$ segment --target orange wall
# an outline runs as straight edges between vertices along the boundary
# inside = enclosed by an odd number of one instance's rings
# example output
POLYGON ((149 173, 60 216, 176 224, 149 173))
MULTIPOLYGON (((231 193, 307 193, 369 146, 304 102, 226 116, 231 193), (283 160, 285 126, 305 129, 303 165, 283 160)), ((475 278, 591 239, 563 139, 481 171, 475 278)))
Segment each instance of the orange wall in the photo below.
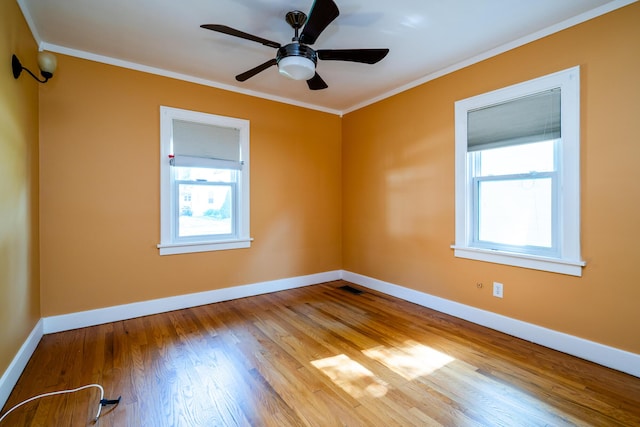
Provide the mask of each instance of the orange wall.
POLYGON ((0 1, 0 216, 0 378, 40 318, 38 232, 38 84, 24 72, 18 80, 14 80, 11 70, 11 55, 15 53, 25 66, 37 69, 36 60, 37 47, 15 1, 0 1))
POLYGON ((640 4, 636 3, 606 15, 445 76, 345 116, 343 123, 343 269, 633 352, 640 353, 640 309, 640 274, 637 269, 640 235, 640 194, 636 178, 640 153, 640 4), (454 240, 454 101, 472 96, 571 67, 581 65, 581 179, 582 253, 587 265, 581 278, 455 258, 450 247, 454 240), (504 300, 492 297, 490 287, 493 280, 504 283, 504 300), (477 281, 486 284, 482 290, 476 288, 477 281))
POLYGON ((42 316, 48 316, 153 299, 341 269, 341 119, 337 116, 75 58, 58 55, 58 72, 41 95, 41 232, 42 316), (159 256, 156 246, 159 242, 159 109, 163 105, 251 120, 251 235, 256 239, 249 249, 166 256, 159 256))

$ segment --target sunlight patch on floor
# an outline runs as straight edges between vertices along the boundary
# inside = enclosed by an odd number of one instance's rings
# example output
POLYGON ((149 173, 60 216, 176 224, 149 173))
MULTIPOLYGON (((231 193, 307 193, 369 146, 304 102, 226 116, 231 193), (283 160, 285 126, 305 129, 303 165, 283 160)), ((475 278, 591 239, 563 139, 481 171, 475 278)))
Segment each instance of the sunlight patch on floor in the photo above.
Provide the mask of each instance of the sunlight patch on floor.
POLYGON ((366 356, 383 364, 396 373, 408 380, 412 380, 422 376, 426 376, 455 360, 446 354, 419 343, 411 340, 406 340, 403 347, 389 347, 381 346, 362 351, 366 356))
POLYGON ((377 397, 382 397, 388 392, 388 384, 377 377, 370 371, 360 364, 343 354, 335 356, 317 360, 311 362, 313 366, 320 370, 332 380, 337 385, 354 398, 358 398, 366 396, 377 397))

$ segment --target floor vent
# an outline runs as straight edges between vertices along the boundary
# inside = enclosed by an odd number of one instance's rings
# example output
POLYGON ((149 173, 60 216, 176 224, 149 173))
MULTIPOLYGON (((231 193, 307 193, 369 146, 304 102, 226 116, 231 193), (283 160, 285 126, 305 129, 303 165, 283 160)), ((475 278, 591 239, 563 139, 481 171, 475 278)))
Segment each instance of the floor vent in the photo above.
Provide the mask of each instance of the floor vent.
POLYGON ((364 292, 360 290, 355 288, 348 285, 343 286, 339 287, 339 289, 349 292, 356 295, 359 295, 363 293, 364 292))

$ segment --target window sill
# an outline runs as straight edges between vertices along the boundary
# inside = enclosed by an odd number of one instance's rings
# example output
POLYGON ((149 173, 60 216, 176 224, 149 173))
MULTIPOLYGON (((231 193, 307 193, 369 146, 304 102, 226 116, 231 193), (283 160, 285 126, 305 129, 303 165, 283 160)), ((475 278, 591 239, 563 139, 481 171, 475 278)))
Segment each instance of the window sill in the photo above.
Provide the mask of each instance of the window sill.
POLYGON ((169 255, 189 253, 203 252, 223 250, 228 250, 245 248, 249 248, 254 238, 246 238, 244 239, 239 239, 223 241, 194 242, 180 243, 158 244, 159 252, 160 255, 169 255))
POLYGON ((587 264, 583 261, 577 261, 564 259, 543 257, 530 255, 493 250, 457 246, 453 245, 451 247, 454 251, 456 257, 513 266, 557 273, 581 277, 582 273, 582 268, 587 264))

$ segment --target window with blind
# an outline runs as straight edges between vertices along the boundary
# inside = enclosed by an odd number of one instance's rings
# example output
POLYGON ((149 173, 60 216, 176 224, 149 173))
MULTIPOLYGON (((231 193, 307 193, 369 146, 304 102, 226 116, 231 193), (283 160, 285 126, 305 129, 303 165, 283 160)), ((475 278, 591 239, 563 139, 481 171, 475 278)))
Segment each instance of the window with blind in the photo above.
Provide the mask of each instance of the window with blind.
POLYGON ((458 257, 580 276, 584 265, 580 258, 579 183, 579 67, 567 70, 503 89, 456 102, 456 235, 454 253, 458 257))
POLYGON ((161 107, 161 242, 158 246, 161 255, 243 248, 250 247, 249 217, 249 121, 168 107, 161 107))

